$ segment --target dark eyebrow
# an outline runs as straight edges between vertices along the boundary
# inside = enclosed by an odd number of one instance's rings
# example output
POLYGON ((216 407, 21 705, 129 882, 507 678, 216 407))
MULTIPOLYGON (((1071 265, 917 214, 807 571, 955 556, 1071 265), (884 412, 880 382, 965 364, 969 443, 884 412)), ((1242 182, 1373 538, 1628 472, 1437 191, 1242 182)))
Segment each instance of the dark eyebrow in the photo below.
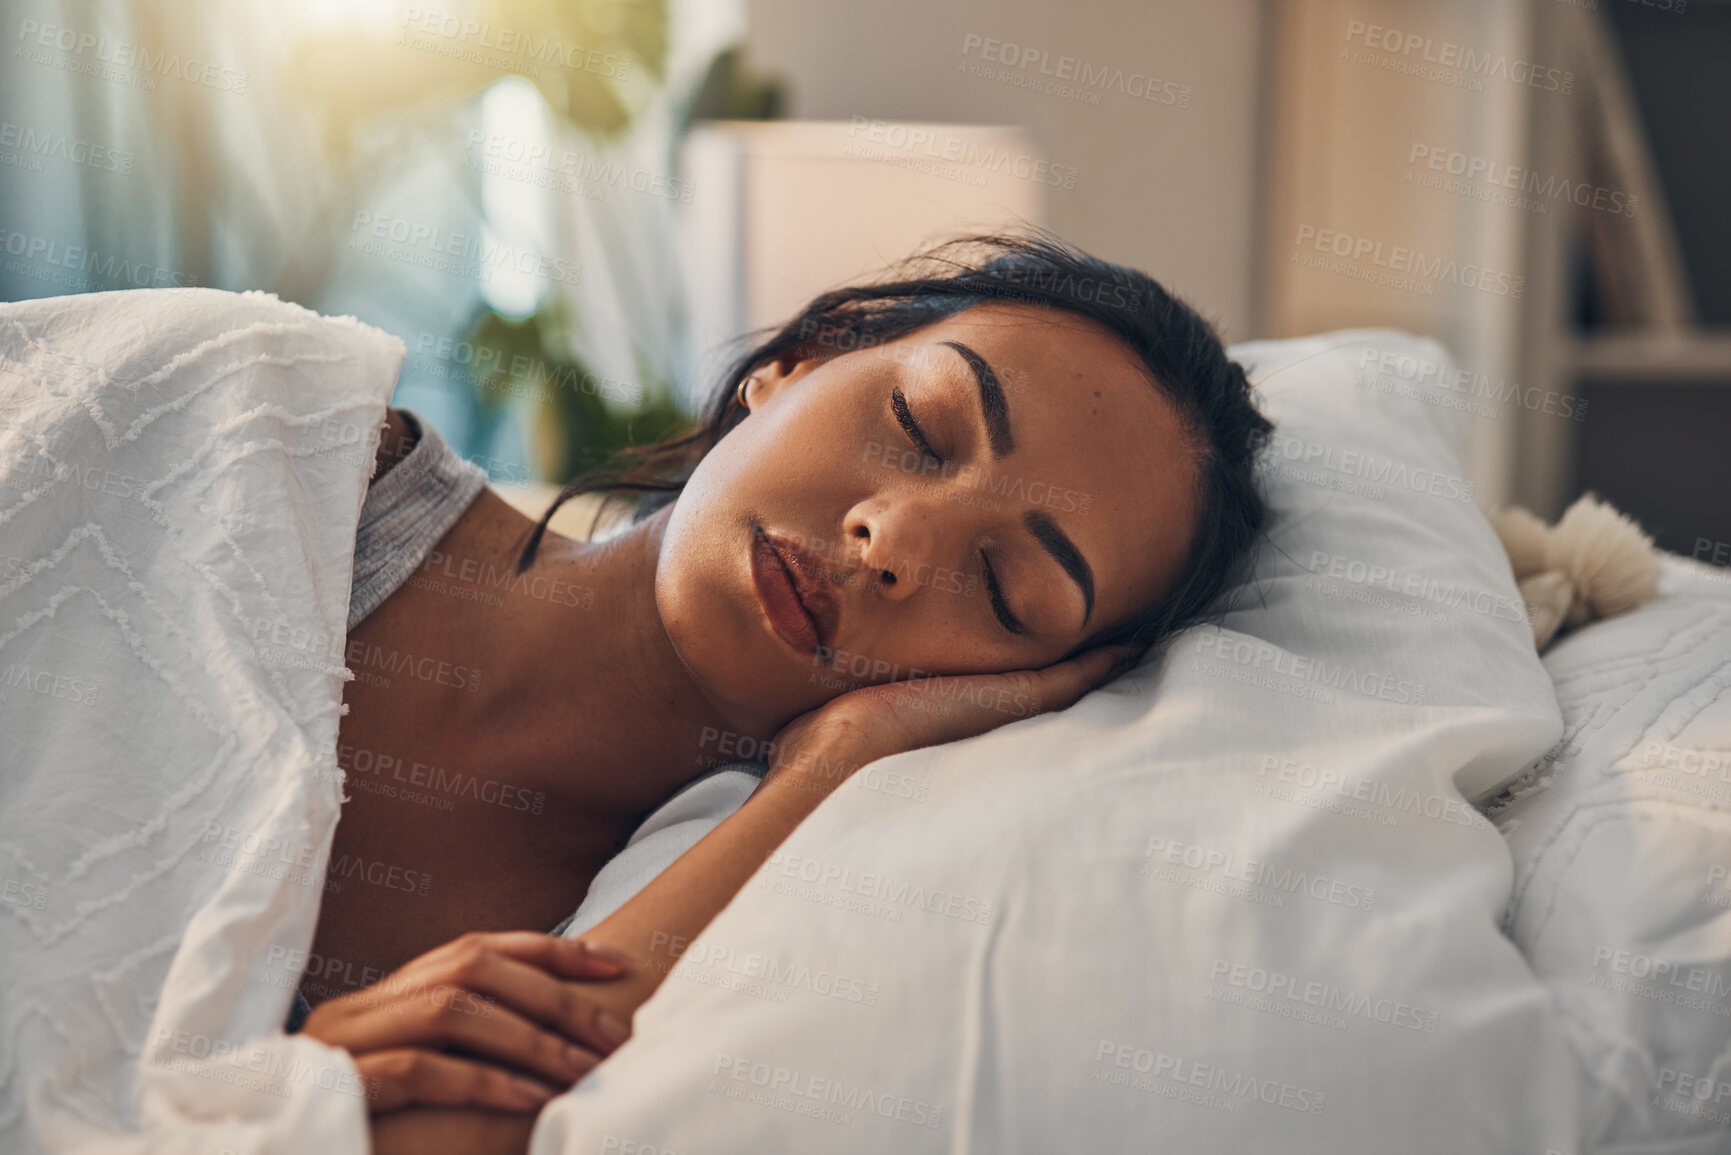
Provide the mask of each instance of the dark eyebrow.
POLYGON ((1042 547, 1055 559, 1081 590, 1085 601, 1084 628, 1090 618, 1095 599, 1094 579, 1089 563, 1074 543, 1050 517, 1038 510, 1029 510, 1022 515, 1024 523, 1042 547))
POLYGON ((947 340, 940 343, 955 350, 967 363, 978 383, 980 401, 988 436, 991 453, 994 459, 1000 459, 1013 451, 1014 445, 1005 396, 995 371, 976 351, 961 342, 947 340))

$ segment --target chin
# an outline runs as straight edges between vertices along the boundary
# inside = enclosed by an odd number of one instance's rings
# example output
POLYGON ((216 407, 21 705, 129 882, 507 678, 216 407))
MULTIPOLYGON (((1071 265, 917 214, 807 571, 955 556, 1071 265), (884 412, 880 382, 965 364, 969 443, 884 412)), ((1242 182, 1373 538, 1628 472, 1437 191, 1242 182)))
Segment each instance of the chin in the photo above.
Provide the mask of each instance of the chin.
POLYGON ((805 685, 808 672, 798 667, 798 661, 769 629, 755 597, 749 566, 749 527, 717 530, 731 522, 717 517, 707 525, 679 525, 677 510, 664 538, 655 581, 655 598, 661 623, 678 657, 715 700, 761 709, 769 703, 788 700, 805 685))

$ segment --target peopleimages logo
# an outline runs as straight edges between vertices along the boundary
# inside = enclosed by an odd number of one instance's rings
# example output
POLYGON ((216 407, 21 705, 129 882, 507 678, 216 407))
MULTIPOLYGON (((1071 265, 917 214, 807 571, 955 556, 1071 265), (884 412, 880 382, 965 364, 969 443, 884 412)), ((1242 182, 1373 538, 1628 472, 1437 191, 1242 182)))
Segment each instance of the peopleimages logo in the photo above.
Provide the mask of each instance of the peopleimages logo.
POLYGON ((1412 70, 1431 79, 1452 79, 1448 73, 1478 81, 1475 90, 1481 90, 1484 79, 1498 79, 1565 95, 1572 94, 1574 87, 1574 72, 1489 52, 1482 53, 1452 41, 1439 41, 1427 35, 1351 20, 1347 24, 1345 39, 1349 45, 1356 43, 1392 55, 1411 66, 1412 70), (1430 70, 1422 69, 1422 65, 1436 66, 1430 70))
POLYGON ((1463 264, 1451 257, 1434 256, 1402 246, 1385 246, 1384 241, 1301 224, 1294 241, 1294 262, 1398 288, 1409 289, 1446 282, 1465 288, 1521 300, 1525 278, 1472 263, 1463 264), (1334 262, 1309 257, 1301 251, 1308 245, 1315 252, 1340 259, 1334 262))
POLYGON ((1408 490, 1472 504, 1475 498, 1472 481, 1354 449, 1344 449, 1277 431, 1267 439, 1265 455, 1259 463, 1262 468, 1281 470, 1289 463, 1297 468, 1283 475, 1295 480, 1327 482, 1330 476, 1368 484, 1367 494, 1380 498, 1383 489, 1408 490))
POLYGON ((208 822, 201 841, 204 847, 196 861, 229 869, 239 869, 254 876, 284 879, 306 886, 313 885, 322 874, 328 892, 340 891, 342 881, 352 878, 388 889, 425 896, 431 883, 431 874, 380 861, 369 861, 345 852, 331 859, 327 851, 305 841, 258 833, 238 826, 208 822))
POLYGON ((310 1085, 364 1099, 374 1083, 350 1069, 326 1065, 318 1066, 275 1047, 241 1043, 169 1027, 159 1027, 153 1036, 147 1061, 154 1066, 269 1093, 286 1098, 290 1095, 289 1084, 310 1085))
MULTIPOLYGON (((133 171, 134 155, 87 141, 4 121, 0 123, 0 148, 17 150, 19 154, 35 159, 57 159, 70 164, 127 175, 133 171)), ((32 171, 42 171, 41 165, 34 165, 32 171)))
POLYGON ((1524 602, 1479 588, 1376 563, 1316 550, 1311 555, 1307 568, 1313 574, 1370 589, 1376 589, 1454 609, 1466 608, 1487 617, 1527 624, 1524 602))
POLYGON ((147 288, 196 287, 196 281, 183 272, 139 262, 75 245, 65 245, 52 239, 19 231, 0 229, 0 250, 7 256, 21 258, 3 262, 7 271, 70 286, 77 291, 90 291, 102 285, 147 288))
POLYGON ((1361 671, 1344 663, 1331 665, 1325 658, 1300 656, 1261 640, 1231 635, 1223 630, 1211 630, 1205 627, 1198 631, 1196 654, 1305 683, 1315 683, 1334 688, 1349 688, 1361 694, 1400 704, 1421 705, 1426 695, 1423 683, 1390 678, 1371 671, 1361 671))
POLYGON ((500 167, 481 170, 513 179, 523 179, 524 174, 537 172, 547 177, 567 177, 582 184, 615 187, 657 198, 691 204, 695 192, 691 182, 571 149, 556 149, 549 145, 476 129, 469 132, 468 143, 471 152, 482 152, 480 157, 471 156, 470 168, 482 168, 481 162, 493 162, 500 167))
POLYGON ((43 910, 47 908, 49 897, 47 888, 41 884, 7 878, 0 885, 0 901, 14 904, 36 910, 43 910))
MULTIPOLYGON (((1595 947, 1587 985, 1629 990, 1658 1001, 1678 1002, 1692 1009, 1708 1009, 1707 1000, 1724 1000, 1731 997, 1731 977, 1716 967, 1688 964, 1601 944, 1595 947), (1626 976, 1651 983, 1651 991, 1634 984, 1619 982, 1613 976, 1626 976)), ((1726 1017, 1731 1011, 1720 1005, 1713 1012, 1726 1017)))
POLYGON ((425 788, 449 799, 466 798, 507 809, 538 815, 543 811, 546 795, 540 791, 530 791, 518 786, 469 773, 339 742, 337 749, 340 765, 345 773, 344 784, 353 787, 361 785, 367 775, 375 784, 386 779, 405 787, 425 788))
POLYGON ((1417 358, 1411 355, 1367 346, 1361 352, 1358 364, 1362 371, 1358 383, 1377 389, 1375 378, 1397 378, 1418 390, 1422 400, 1432 400, 1426 390, 1435 389, 1458 395, 1465 402, 1482 400, 1489 403, 1484 407, 1473 406, 1482 416, 1495 416, 1500 407, 1515 405, 1534 412, 1542 412, 1580 421, 1585 419, 1589 400, 1572 395, 1521 385, 1515 382, 1464 369, 1452 368, 1445 372, 1441 363, 1417 358))
MULTIPOLYGON (((440 11, 408 7, 402 19, 401 42, 415 48, 430 49, 441 54, 480 63, 490 63, 487 53, 507 58, 514 57, 534 65, 550 65, 576 71, 585 71, 604 78, 625 81, 632 73, 631 58, 561 41, 542 32, 532 32, 463 18, 440 11)), ((525 70, 525 74, 539 76, 539 70, 525 70)))
MULTIPOLYGON (((756 980, 781 988, 792 989, 869 1007, 877 1006, 879 985, 822 968, 817 969, 760 952, 741 952, 732 948, 658 930, 651 933, 651 955, 664 951, 669 958, 688 968, 703 968, 745 979, 756 980)), ((672 970, 669 963, 663 970, 672 970)))
MULTIPOLYGON (((1216 956, 1210 964, 1209 981, 1253 995, 1260 995, 1344 1017, 1359 1018, 1412 1031, 1434 1034, 1438 1031, 1441 1016, 1437 1011, 1388 998, 1378 999, 1325 982, 1216 956)), ((1215 1001, 1235 1002, 1227 997, 1215 1001)))
POLYGON ((1259 779, 1303 791, 1327 794, 1376 807, 1393 814, 1411 814, 1466 827, 1486 826, 1489 822, 1462 797, 1426 793, 1362 776, 1349 776, 1340 771, 1273 755, 1264 755, 1259 770, 1259 779))
POLYGON ((996 499, 1023 500, 1057 510, 1086 514, 1091 506, 1092 495, 1037 480, 1030 482, 1018 475, 993 471, 970 464, 959 466, 948 460, 940 462, 910 447, 887 445, 874 440, 864 443, 862 460, 924 480, 933 478, 992 495, 996 499))
POLYGON ((997 147, 983 146, 976 140, 948 133, 929 125, 896 123, 854 115, 850 122, 849 137, 863 137, 863 144, 880 146, 874 153, 861 152, 850 144, 848 154, 894 163, 909 158, 944 162, 993 173, 1007 173, 1018 178, 1074 189, 1079 171, 1075 166, 1055 164, 1042 158, 997 147))
POLYGON ((1314 899, 1353 909, 1369 910, 1374 906, 1375 889, 1267 862, 1244 858, 1235 852, 1149 836, 1144 857, 1205 874, 1217 873, 1223 878, 1285 894, 1303 894, 1314 899))
POLYGON ((918 908, 973 923, 990 923, 993 910, 992 903, 937 888, 932 889, 872 872, 856 872, 850 867, 775 851, 759 872, 766 878, 780 877, 878 902, 890 908, 918 908))
POLYGON ((345 246, 368 255, 381 256, 441 272, 477 277, 486 269, 507 270, 541 279, 573 285, 580 283, 582 268, 581 263, 501 243, 485 232, 468 234, 358 209, 351 224, 351 236, 345 246))
POLYGON ((1049 51, 970 33, 964 36, 963 57, 969 57, 977 51, 978 58, 1026 73, 1031 72, 1058 82, 1072 82, 1086 88, 1116 92, 1133 98, 1188 109, 1192 93, 1191 86, 1160 79, 1147 72, 1091 62, 1061 54, 1054 59, 1049 51))
MULTIPOLYGON (((31 49, 49 49, 72 55, 72 67, 43 57, 41 53, 31 52, 31 62, 63 66, 68 71, 128 82, 170 77, 201 86, 244 95, 249 85, 249 73, 186 57, 166 47, 153 53, 148 46, 90 32, 26 19, 20 22, 17 39, 31 49), (124 71, 136 71, 136 76, 126 77, 124 71)), ((146 90, 154 90, 154 83, 149 83, 146 90)))
POLYGON ((7 664, 0 674, 0 702, 8 699, 10 689, 20 687, 39 695, 64 700, 76 705, 96 706, 99 685, 91 680, 14 662, 7 664))
POLYGON ((712 1092, 722 1093, 728 1081, 748 1085, 738 1090, 755 1088, 766 1094, 766 1098, 750 1100, 798 1114, 808 1114, 806 1109, 817 1103, 846 1113, 826 1120, 846 1124, 851 1120, 847 1113, 856 1112, 935 1129, 942 1124, 945 1110, 941 1106, 903 1095, 878 1091, 866 1086, 835 1078, 820 1077, 774 1064, 734 1055, 717 1054, 712 1069, 712 1092))
MULTIPOLYGON (((1479 180, 1489 189, 1507 190, 1524 194, 1542 213, 1546 200, 1566 200, 1580 207, 1588 207, 1614 215, 1634 216, 1639 197, 1606 187, 1565 178, 1543 177, 1537 171, 1442 147, 1413 142, 1408 157, 1408 165, 1422 164, 1433 172, 1461 178, 1469 184, 1479 180)), ((1406 183, 1412 183, 1415 174, 1409 169, 1406 183)), ((1517 200, 1510 200, 1519 207, 1532 207, 1517 200)))
POLYGON ((1163 1089, 1153 1080, 1164 1079, 1185 1089, 1200 1088, 1213 1094, 1198 1102, 1230 1112, 1246 1099, 1302 1113, 1323 1114, 1327 1095, 1322 1091, 1269 1079, 1127 1043, 1099 1038, 1091 1079, 1160 1094, 1163 1089), (1111 1066, 1152 1077, 1144 1081, 1110 1070, 1111 1066))
POLYGON ((351 667, 369 668, 395 674, 405 674, 422 680, 475 693, 479 691, 481 672, 478 668, 459 665, 424 654, 419 656, 411 652, 389 650, 375 643, 369 643, 359 639, 350 639, 344 653, 344 661, 351 667))

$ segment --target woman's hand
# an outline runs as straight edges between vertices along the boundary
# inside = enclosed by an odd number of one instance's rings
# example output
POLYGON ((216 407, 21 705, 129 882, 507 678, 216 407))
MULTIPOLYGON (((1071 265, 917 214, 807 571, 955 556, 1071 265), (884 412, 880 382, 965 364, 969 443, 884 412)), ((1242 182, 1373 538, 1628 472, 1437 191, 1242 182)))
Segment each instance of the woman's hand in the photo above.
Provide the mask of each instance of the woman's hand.
POLYGON ((1047 711, 1067 708, 1088 692, 1130 668, 1147 650, 1138 645, 1116 645, 1096 648, 1044 668, 992 674, 924 677, 863 687, 845 693, 788 723, 771 741, 770 771, 765 780, 794 779, 806 788, 827 792, 862 765, 892 754, 975 736, 1007 723, 1047 711))
POLYGON ((610 980, 624 972, 626 957, 583 941, 526 932, 470 933, 420 956, 371 987, 321 1003, 308 1018, 301 1032, 350 1051, 368 1093, 370 1111, 377 1115, 417 1104, 532 1112, 584 1075, 629 1036, 628 1024, 601 1007, 577 980, 610 980))

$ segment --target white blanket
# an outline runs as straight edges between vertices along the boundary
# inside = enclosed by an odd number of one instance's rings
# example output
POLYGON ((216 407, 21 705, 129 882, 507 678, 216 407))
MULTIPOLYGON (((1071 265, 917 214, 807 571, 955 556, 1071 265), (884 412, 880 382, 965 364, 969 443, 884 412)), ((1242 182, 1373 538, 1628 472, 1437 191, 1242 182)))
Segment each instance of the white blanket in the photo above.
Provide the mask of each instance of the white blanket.
POLYGON ((1583 1150, 1700 1155, 1731 1150, 1731 851, 1731 576, 1667 555, 1660 599, 1567 636, 1545 655, 1566 723, 1563 739, 1534 767, 1518 798, 1496 816, 1514 851, 1514 885, 1504 928, 1552 995, 1585 1074, 1583 1150))
POLYGON ((333 758, 343 682, 342 647, 356 524, 373 458, 372 440, 406 352, 399 340, 350 319, 327 319, 266 295, 174 290, 105 293, 0 305, 0 812, 0 1151, 128 1150, 358 1155, 368 1149, 361 1087, 348 1053, 279 1030, 292 993, 259 968, 273 952, 305 951, 315 927, 319 883, 340 803, 333 758))

